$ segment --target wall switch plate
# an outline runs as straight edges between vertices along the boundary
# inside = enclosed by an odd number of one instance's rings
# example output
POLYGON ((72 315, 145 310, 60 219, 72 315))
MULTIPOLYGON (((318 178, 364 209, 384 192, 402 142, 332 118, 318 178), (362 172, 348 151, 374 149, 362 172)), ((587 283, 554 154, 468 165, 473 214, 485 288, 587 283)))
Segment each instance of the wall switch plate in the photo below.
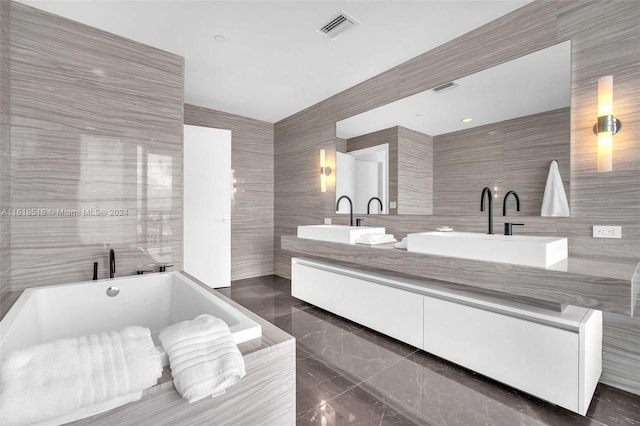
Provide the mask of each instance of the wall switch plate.
POLYGON ((332 221, 332 219, 330 218, 324 218, 324 224, 326 225, 330 225, 332 221))
POLYGON ((390 204, 390 209, 395 209, 397 208, 397 204, 396 201, 391 201, 390 204))
POLYGON ((610 238, 621 239, 621 226, 593 226, 593 238, 610 238))

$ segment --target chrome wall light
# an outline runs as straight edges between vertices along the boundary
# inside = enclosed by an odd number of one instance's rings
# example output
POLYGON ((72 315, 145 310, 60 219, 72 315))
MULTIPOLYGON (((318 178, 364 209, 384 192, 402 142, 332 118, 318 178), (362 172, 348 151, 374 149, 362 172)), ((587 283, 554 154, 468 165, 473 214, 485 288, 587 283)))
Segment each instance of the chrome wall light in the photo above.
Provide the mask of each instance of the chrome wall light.
POLYGON ((332 169, 326 165, 325 149, 320 149, 320 174, 321 192, 326 192, 326 186, 327 176, 331 175, 332 169))
POLYGON ((597 172, 608 172, 612 170, 612 136, 618 132, 622 126, 621 122, 613 116, 613 76, 605 76, 598 79, 598 119, 592 130, 597 136, 597 172))

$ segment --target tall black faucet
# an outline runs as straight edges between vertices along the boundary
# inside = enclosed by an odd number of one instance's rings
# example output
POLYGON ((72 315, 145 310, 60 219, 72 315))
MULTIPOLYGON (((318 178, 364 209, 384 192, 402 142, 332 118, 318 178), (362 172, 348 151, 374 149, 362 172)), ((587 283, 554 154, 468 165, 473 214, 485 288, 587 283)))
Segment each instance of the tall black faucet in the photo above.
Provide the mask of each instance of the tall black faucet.
POLYGON ((342 195, 344 196, 339 197, 336 203, 336 210, 339 210, 339 205, 341 200, 346 198, 349 202, 350 206, 350 226, 353 226, 353 205, 352 200, 346 195, 342 195))
POLYGON ((493 229, 493 196, 491 191, 489 187, 484 187, 482 191, 480 211, 485 211, 485 198, 488 198, 488 230, 487 234, 494 234, 493 229), (485 193, 486 195, 488 197, 485 197, 485 193))
POLYGON ((116 268, 115 253, 114 249, 110 249, 109 255, 110 269, 109 268, 110 273, 109 274, 110 278, 114 278, 115 276, 116 268))
POLYGON ((509 195, 513 195, 515 197, 516 203, 516 210, 520 212, 520 200, 518 195, 515 191, 511 190, 505 194, 503 201, 503 216, 506 216, 507 206, 507 200, 509 196, 509 195))
POLYGON ((383 205, 381 200, 377 197, 373 197, 368 201, 367 208, 367 214, 370 214, 370 205, 373 200, 377 200, 379 204, 381 214, 383 211, 383 205))

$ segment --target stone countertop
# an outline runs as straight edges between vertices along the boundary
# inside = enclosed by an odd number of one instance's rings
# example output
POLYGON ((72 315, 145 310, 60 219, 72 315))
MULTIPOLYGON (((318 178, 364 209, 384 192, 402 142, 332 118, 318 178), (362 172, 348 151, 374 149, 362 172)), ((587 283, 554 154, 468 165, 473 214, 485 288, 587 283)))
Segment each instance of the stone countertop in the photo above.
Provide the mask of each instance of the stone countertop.
POLYGON ((619 314, 640 316, 640 263, 620 262, 571 257, 547 268, 543 268, 422 254, 394 248, 393 244, 373 245, 352 245, 297 238, 296 236, 281 236, 281 246, 283 250, 384 271, 392 271, 396 275, 418 278, 441 286, 544 307, 555 310, 561 310, 567 305, 575 305, 619 314))

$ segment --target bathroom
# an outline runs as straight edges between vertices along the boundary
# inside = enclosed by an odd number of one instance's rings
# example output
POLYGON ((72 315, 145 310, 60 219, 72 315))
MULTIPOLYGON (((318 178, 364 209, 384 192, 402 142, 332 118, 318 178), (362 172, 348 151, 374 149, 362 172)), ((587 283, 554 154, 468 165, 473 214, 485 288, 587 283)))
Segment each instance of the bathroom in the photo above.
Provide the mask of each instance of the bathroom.
MULTIPOLYGON (((283 372, 296 361, 299 369, 280 374, 282 393, 269 404, 275 424, 308 423, 345 424, 353 414, 353 424, 379 423, 383 412, 390 423, 428 424, 514 424, 478 414, 487 404, 501 413, 528 412, 516 423, 579 424, 579 416, 487 379, 434 357, 428 361, 439 366, 428 370, 422 352, 290 297, 291 251, 282 248, 281 238, 295 235, 298 226, 322 224, 326 217, 336 224, 349 224, 348 216, 336 213, 335 173, 326 176, 326 192, 320 191, 319 150, 324 149, 328 166, 335 168, 337 122, 498 64, 568 41, 571 45, 571 98, 568 137, 569 151, 557 158, 570 202, 571 218, 540 217, 528 200, 530 190, 520 189, 523 212, 516 212, 512 203, 507 221, 526 223, 515 234, 563 236, 569 240, 569 256, 626 264, 640 261, 640 178, 637 122, 640 55, 640 8, 636 2, 513 2, 476 29, 472 28, 388 66, 274 119, 256 119, 257 113, 237 114, 239 101, 215 108, 188 96, 188 81, 179 47, 154 46, 151 38, 138 38, 101 26, 99 9, 87 10, 60 2, 1 2, 0 6, 1 114, 0 202, 2 208, 73 210, 101 208, 129 211, 127 216, 98 217, 50 216, 23 218, 0 215, 0 277, 4 314, 9 296, 27 288, 92 280, 93 262, 98 262, 99 280, 109 279, 109 248, 115 251, 118 278, 161 264, 176 272, 184 269, 182 143, 184 124, 232 130, 231 163, 236 179, 230 219, 230 287, 219 291, 296 338, 297 360, 291 358, 292 341, 275 329, 271 331, 281 342, 283 372), (442 418, 417 415, 431 395, 406 396, 390 378, 393 389, 372 385, 387 375, 403 376, 391 366, 406 367, 405 376, 437 377, 441 392, 469 390, 459 407, 441 406, 442 418), (597 80, 613 74, 615 114, 623 126, 613 138, 612 172, 596 172, 597 80), (335 368, 304 336, 310 332, 296 321, 357 342, 352 357, 368 361, 364 372, 350 371, 346 362, 335 368), (622 226, 621 239, 593 239, 592 226, 622 226), (139 177, 147 168, 150 178, 161 176, 143 196, 139 177), (406 408, 399 400, 414 400, 419 409, 406 408)), ((635 424, 640 422, 640 321, 628 312, 604 309, 601 385, 586 416, 603 424, 635 424)), ((482 187, 498 187, 495 209, 496 234, 502 230, 501 202, 506 190, 519 188, 501 182, 475 181, 468 209, 439 213, 436 198, 433 214, 356 215, 368 226, 383 227, 398 238, 447 224, 456 231, 485 232, 487 217, 479 208, 482 187)), ((355 3, 336 3, 323 9, 316 27, 343 8, 363 22, 333 42, 346 42, 367 26, 355 3)), ((115 2, 113 13, 121 13, 120 28, 134 27, 146 10, 143 3, 115 2)), ((173 425, 201 422, 196 405, 183 417, 174 417, 173 425)), ((183 409, 177 393, 170 395, 171 405, 183 409)), ((168 3, 168 16, 179 13, 181 7, 168 3)), ((230 49, 233 39, 209 47, 230 49)))

